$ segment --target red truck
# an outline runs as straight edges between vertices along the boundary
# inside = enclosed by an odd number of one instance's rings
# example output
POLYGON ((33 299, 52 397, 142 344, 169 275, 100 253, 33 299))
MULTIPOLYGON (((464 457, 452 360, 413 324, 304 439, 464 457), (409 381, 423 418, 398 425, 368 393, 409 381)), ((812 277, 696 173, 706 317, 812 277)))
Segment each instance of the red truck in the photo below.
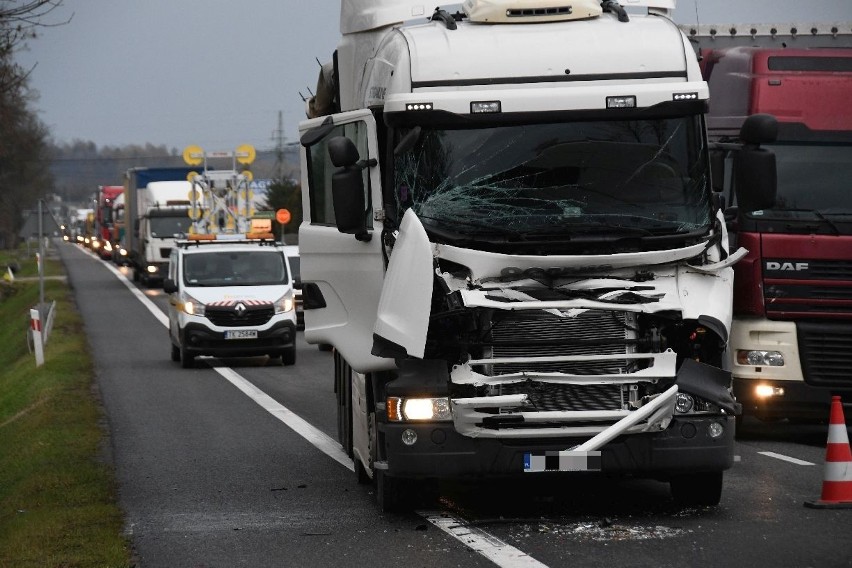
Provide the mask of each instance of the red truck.
POLYGON ((112 259, 114 240, 114 236, 113 232, 114 220, 113 216, 114 210, 114 202, 117 197, 122 194, 124 190, 123 186, 99 186, 97 196, 97 207, 95 211, 95 238, 92 243, 93 250, 99 255, 101 259, 108 260, 112 259))
MULTIPOLYGON (((736 140, 743 118, 756 113, 774 114, 778 122, 778 140, 767 147, 774 152, 777 165, 778 193, 774 208, 750 212, 737 210, 735 193, 721 174, 715 178, 729 207, 726 216, 737 246, 748 248, 749 254, 735 266, 734 318, 729 345, 734 394, 746 413, 763 420, 827 420, 831 395, 841 395, 848 414, 852 408, 852 41, 850 25, 818 27, 767 25, 760 27, 707 26, 704 30, 685 30, 698 49, 703 73, 710 87, 710 111, 707 117, 710 140, 721 143, 736 140)), ((726 172, 721 155, 717 172, 726 172)))

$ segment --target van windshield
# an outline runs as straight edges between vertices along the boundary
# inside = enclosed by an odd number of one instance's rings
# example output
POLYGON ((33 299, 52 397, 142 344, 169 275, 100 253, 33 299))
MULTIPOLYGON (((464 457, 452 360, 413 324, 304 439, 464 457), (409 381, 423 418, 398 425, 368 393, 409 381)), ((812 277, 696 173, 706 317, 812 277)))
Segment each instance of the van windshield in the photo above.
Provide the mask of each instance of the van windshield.
POLYGON ((242 286, 279 285, 288 283, 288 276, 284 256, 278 251, 271 250, 267 251, 227 251, 205 252, 185 255, 183 263, 183 280, 187 286, 242 286))

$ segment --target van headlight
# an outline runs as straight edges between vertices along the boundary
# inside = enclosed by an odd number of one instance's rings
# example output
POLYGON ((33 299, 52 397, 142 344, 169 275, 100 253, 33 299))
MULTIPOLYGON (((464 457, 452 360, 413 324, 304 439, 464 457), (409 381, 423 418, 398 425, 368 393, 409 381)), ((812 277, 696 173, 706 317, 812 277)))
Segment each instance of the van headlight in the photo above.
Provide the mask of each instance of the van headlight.
POLYGON ((205 305, 192 297, 188 295, 185 295, 182 301, 178 306, 179 309, 188 315, 201 316, 205 316, 205 305))
POLYGON ((435 398, 419 397, 406 398, 400 397, 388 397, 386 407, 388 421, 396 422, 411 421, 452 421, 452 414, 448 397, 439 397, 435 398))
POLYGON ((275 314, 285 313, 294 310, 294 301, 293 297, 292 292, 288 292, 274 303, 275 307, 275 314))

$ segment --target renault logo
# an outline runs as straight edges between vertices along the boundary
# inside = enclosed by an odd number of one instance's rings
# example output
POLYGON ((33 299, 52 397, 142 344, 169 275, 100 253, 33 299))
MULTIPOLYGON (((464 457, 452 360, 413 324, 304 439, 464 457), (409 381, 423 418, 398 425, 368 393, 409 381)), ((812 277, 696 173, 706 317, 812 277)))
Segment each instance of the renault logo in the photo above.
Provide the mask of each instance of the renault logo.
POLYGON ((242 303, 237 303, 234 309, 240 317, 241 316, 245 313, 246 309, 247 310, 246 306, 242 303))

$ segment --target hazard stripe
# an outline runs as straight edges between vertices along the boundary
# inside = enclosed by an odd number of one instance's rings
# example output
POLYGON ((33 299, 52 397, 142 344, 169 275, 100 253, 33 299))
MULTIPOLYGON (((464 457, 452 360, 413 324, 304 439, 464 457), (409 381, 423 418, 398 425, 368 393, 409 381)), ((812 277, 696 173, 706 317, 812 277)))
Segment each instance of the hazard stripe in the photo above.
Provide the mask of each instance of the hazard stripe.
POLYGON ((850 448, 849 444, 837 444, 829 443, 826 448, 826 462, 842 463, 845 462, 852 462, 852 451, 850 448))
POLYGON ((828 430, 828 444, 849 444, 848 433, 845 424, 830 424, 828 430))
POLYGON ((852 483, 852 461, 846 462, 826 462, 825 467, 824 482, 845 482, 852 483))

